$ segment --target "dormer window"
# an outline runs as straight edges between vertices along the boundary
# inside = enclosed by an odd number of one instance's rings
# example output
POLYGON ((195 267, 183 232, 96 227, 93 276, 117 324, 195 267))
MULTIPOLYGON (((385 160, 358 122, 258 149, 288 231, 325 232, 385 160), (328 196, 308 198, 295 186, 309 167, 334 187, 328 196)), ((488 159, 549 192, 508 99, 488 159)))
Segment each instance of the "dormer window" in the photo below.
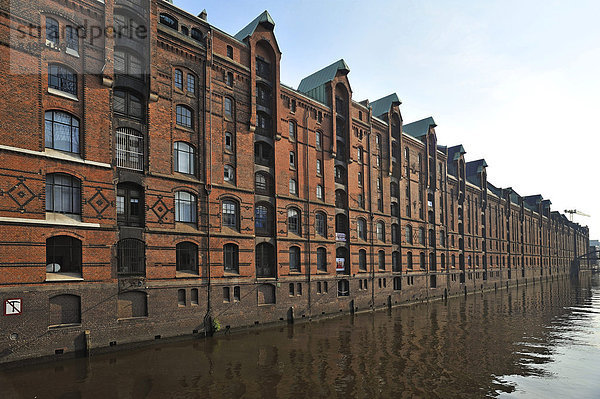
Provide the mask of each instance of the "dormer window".
POLYGON ((178 21, 173 17, 167 14, 162 13, 164 14, 160 14, 159 22, 164 25, 169 27, 175 30, 178 30, 178 21))

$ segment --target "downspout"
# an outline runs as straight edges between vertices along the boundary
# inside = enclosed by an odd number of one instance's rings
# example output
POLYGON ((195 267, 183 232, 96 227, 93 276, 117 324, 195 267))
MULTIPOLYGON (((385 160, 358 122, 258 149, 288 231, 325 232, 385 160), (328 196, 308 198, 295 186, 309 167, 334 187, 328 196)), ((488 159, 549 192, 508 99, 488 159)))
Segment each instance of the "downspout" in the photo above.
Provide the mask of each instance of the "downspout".
MULTIPOLYGON (((212 61, 213 57, 212 32, 209 30, 207 37, 207 43, 210 48, 210 57, 205 64, 205 88, 208 87, 208 99, 207 101, 207 89, 204 90, 204 94, 205 108, 208 101, 209 109, 208 129, 209 143, 208 154, 205 147, 205 159, 207 159, 208 172, 206 175, 206 181, 205 185, 206 197, 207 225, 207 275, 208 279, 207 284, 207 311, 204 319, 205 323, 205 331, 208 331, 211 335, 213 332, 213 327, 211 315, 211 263, 210 250, 211 246, 210 239, 210 214, 209 210, 210 202, 210 196, 212 189, 212 82, 212 61), (209 323, 207 328, 206 323, 209 323)), ((206 117, 204 121, 206 133, 206 117)))
MULTIPOLYGON (((305 109, 303 121, 305 133, 305 180, 306 198, 305 196, 306 208, 305 213, 306 217, 309 221, 306 225, 310 226, 310 197, 309 174, 309 157, 308 153, 309 145, 309 134, 308 123, 309 113, 308 109, 305 109)), ((312 318, 311 307, 311 272, 312 274, 311 265, 311 253, 310 230, 307 226, 307 247, 308 249, 306 252, 308 261, 306 271, 307 271, 308 297, 308 316, 312 318)))
POLYGON ((372 310, 375 310, 375 296, 374 292, 375 286, 374 255, 373 250, 374 241, 373 234, 373 220, 374 218, 372 209, 371 170, 372 163, 371 145, 370 138, 371 140, 372 118, 372 110, 373 109, 369 108, 369 139, 367 140, 368 152, 368 178, 369 188, 368 192, 369 198, 369 208, 370 240, 370 255, 371 293, 371 297, 372 310))

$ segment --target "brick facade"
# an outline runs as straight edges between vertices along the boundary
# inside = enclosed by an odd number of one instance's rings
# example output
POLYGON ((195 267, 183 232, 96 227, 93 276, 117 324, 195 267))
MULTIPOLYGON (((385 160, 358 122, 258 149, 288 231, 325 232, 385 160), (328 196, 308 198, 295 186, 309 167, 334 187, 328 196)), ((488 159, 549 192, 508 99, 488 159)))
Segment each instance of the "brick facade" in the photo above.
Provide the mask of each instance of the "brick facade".
POLYGON ((354 102, 343 59, 306 78, 297 90, 279 83, 280 50, 273 32, 274 23, 266 11, 233 37, 165 1, 152 0, 147 8, 132 0, 62 2, 36 0, 21 8, 2 9, 0 35, 1 89, 6 99, 0 113, 0 299, 22 298, 22 315, 0 316, 0 363, 192 333, 209 333, 217 323, 224 329, 372 308, 502 286, 569 273, 576 257, 586 254, 589 229, 570 222, 540 196, 521 196, 512 188, 497 188, 487 181, 485 160, 467 162, 463 146, 439 146, 432 117, 404 125, 396 94, 371 102, 354 102))

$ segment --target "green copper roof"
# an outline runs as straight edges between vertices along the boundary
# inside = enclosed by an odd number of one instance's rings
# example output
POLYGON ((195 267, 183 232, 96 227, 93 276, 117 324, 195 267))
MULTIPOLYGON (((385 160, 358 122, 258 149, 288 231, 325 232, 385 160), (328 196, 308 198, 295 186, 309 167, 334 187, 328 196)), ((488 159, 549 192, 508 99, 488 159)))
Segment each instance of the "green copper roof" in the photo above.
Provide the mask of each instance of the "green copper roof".
POLYGON ((387 113, 390 109, 392 105, 400 105, 401 103, 396 93, 393 93, 389 95, 374 101, 370 105, 372 109, 372 115, 376 117, 380 117, 382 115, 387 113))
POLYGON ((258 26, 259 25, 265 25, 268 29, 273 30, 275 23, 271 16, 269 14, 266 10, 262 13, 245 27, 233 36, 237 39, 241 41, 247 37, 252 35, 258 26))
POLYGON ((298 87, 298 91, 321 102, 330 105, 326 95, 325 84, 333 80, 338 72, 339 71, 345 74, 349 73, 350 69, 343 59, 340 59, 332 64, 302 79, 298 87))
POLYGON ((424 119, 407 124, 403 125, 403 132, 408 134, 413 137, 418 138, 428 134, 430 127, 435 127, 437 126, 434 121, 432 117, 429 117, 424 119))
POLYGON ((459 160, 461 155, 463 155, 467 153, 462 145, 457 145, 448 148, 448 162, 455 161, 459 160))

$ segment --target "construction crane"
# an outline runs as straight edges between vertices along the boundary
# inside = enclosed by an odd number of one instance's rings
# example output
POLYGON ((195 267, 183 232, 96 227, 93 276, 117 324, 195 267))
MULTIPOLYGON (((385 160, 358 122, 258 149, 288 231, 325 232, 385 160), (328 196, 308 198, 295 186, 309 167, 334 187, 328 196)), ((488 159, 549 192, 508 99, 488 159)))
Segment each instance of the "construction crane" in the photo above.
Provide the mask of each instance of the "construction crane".
POLYGON ((571 209, 573 210, 566 210, 563 212, 570 214, 570 221, 573 222, 573 215, 575 214, 586 217, 590 217, 590 215, 586 214, 575 209, 571 209))

